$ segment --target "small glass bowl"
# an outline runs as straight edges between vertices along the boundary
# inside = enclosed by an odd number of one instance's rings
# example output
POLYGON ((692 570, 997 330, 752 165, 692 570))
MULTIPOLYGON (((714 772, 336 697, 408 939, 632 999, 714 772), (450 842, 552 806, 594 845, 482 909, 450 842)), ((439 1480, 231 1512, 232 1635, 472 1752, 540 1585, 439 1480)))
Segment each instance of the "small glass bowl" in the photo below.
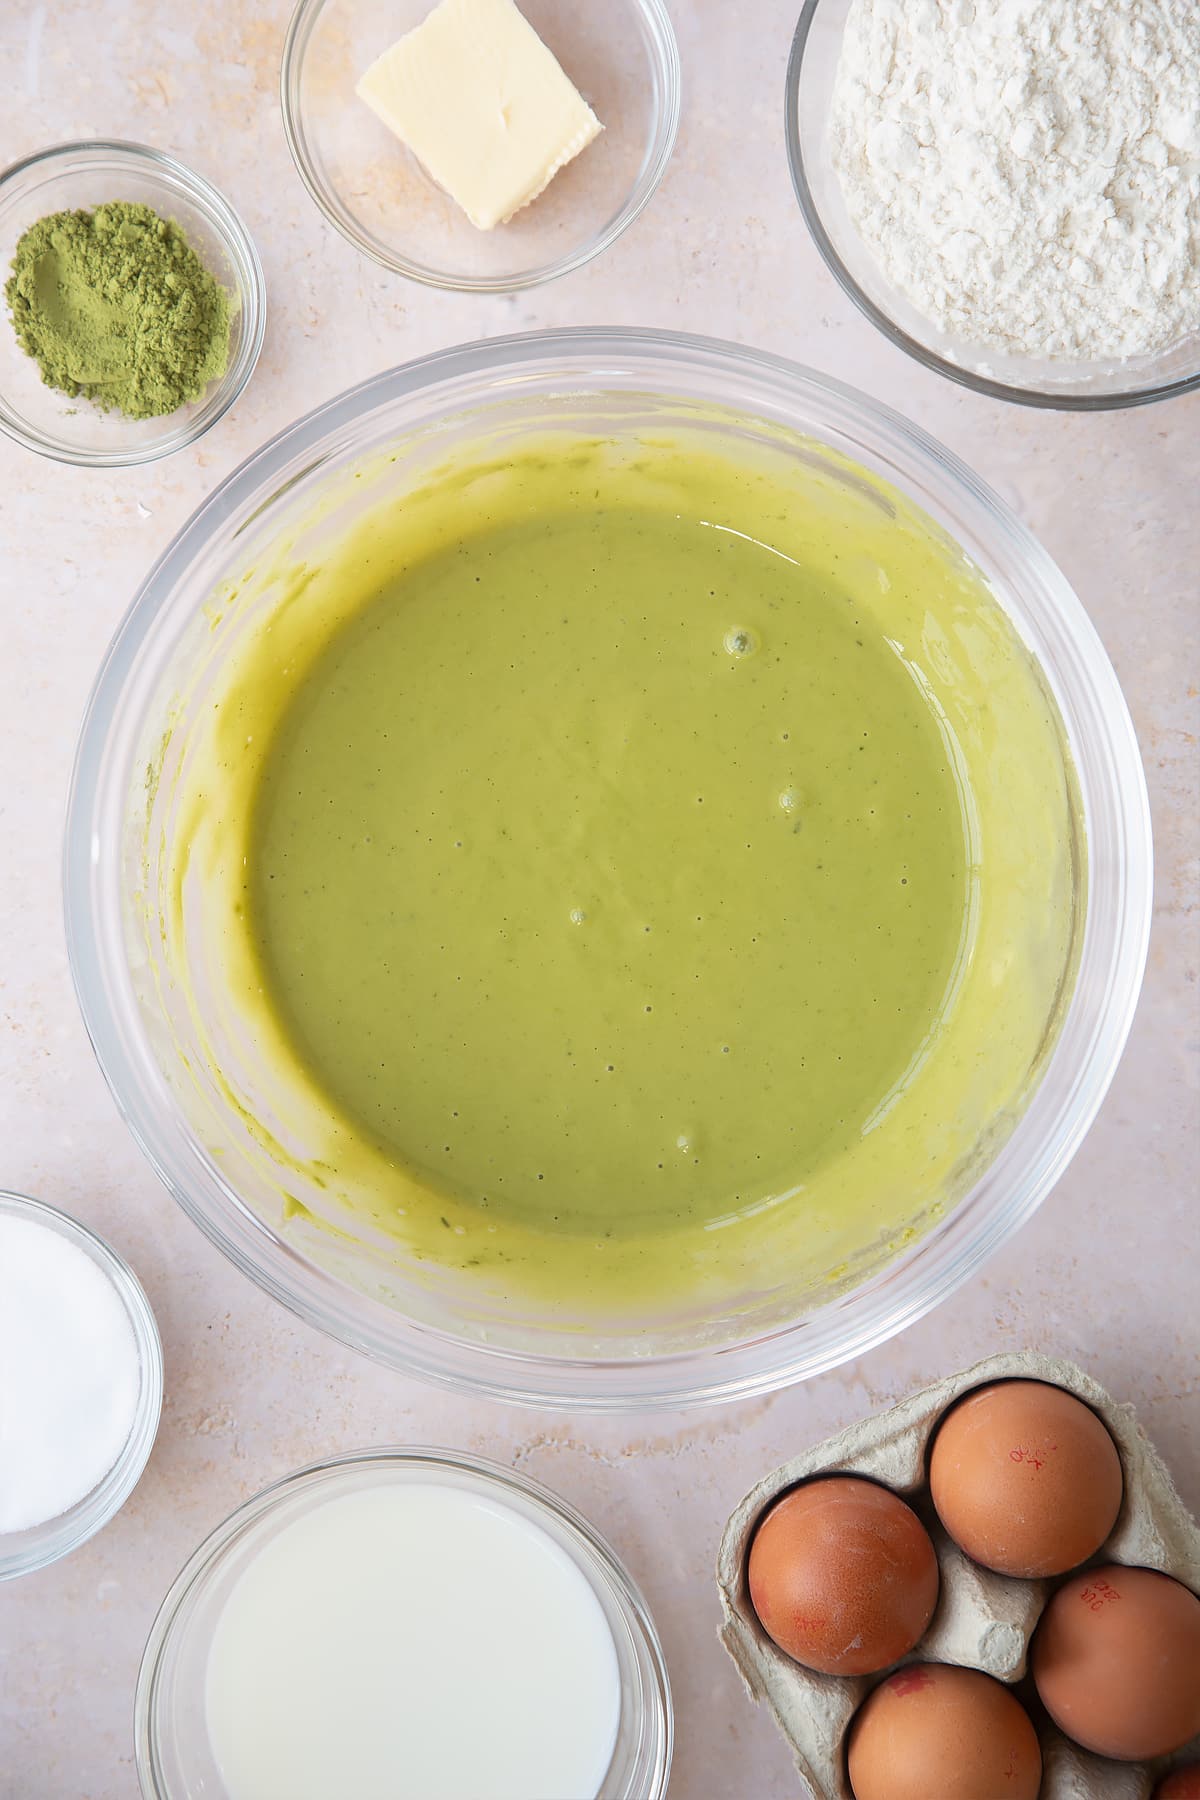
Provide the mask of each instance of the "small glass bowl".
POLYGON ((884 336, 923 365, 976 392, 1030 406, 1062 410, 1093 411, 1130 407, 1180 395, 1200 387, 1200 333, 1154 355, 1096 363, 1011 355, 942 331, 891 285, 849 216, 829 151, 829 120, 843 37, 852 0, 805 0, 793 41, 786 79, 785 140, 795 193, 816 246, 843 290, 884 336))
POLYGON ((530 1478, 480 1458, 452 1450, 406 1447, 362 1451, 313 1464, 285 1476, 237 1508, 196 1550, 172 1585, 154 1622, 141 1663, 135 1699, 135 1754, 141 1793, 148 1800, 224 1800, 226 1793, 210 1744, 205 1713, 206 1662, 224 1605, 244 1569, 272 1538, 320 1503, 383 1479, 399 1483, 436 1483, 487 1496, 541 1528, 573 1561, 589 1583, 606 1617, 617 1653, 620 1681, 620 1714, 616 1747, 597 1800, 661 1800, 666 1794, 673 1750, 673 1710, 663 1650, 645 1602, 613 1550, 571 1506, 530 1478))
POLYGON ((231 407, 247 384, 261 349, 265 324, 265 284, 257 252, 242 221, 215 187, 167 154, 137 143, 92 140, 53 147, 21 160, 0 174, 0 430, 39 454, 80 466, 114 468, 157 460, 195 441, 231 407), (201 398, 162 417, 135 421, 43 384, 36 362, 18 345, 2 292, 21 235, 41 218, 54 213, 91 208, 116 200, 145 204, 165 218, 177 221, 202 261, 230 295, 232 315, 228 366, 201 398))
POLYGON ((128 1266, 108 1244, 69 1216, 40 1201, 9 1192, 0 1192, 0 1214, 27 1220, 55 1231, 85 1253, 111 1282, 127 1312, 138 1352, 140 1383, 136 1412, 124 1447, 103 1479, 71 1508, 53 1518, 20 1531, 0 1534, 0 1581, 35 1571, 74 1551, 106 1525, 124 1505, 144 1470, 158 1429, 163 1393, 163 1354, 157 1325, 145 1292, 128 1266))
POLYGON ((281 68, 281 98, 286 136, 299 173, 321 212, 357 249, 392 271, 437 288, 496 293, 527 289, 576 269, 604 251, 639 216, 662 179, 674 145, 680 117, 680 66, 675 36, 662 0, 606 0, 603 6, 577 4, 579 0, 520 0, 522 12, 591 105, 606 129, 529 205, 496 230, 481 232, 356 94, 356 82, 378 56, 428 15, 435 0, 300 0, 287 31, 281 68))

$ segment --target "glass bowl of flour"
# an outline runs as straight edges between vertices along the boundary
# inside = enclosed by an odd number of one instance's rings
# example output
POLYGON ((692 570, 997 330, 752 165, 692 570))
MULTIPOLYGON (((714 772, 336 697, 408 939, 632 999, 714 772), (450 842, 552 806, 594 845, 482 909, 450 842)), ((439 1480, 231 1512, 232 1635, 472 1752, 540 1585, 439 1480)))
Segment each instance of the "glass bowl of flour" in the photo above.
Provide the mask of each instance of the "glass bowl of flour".
POLYGON ((844 290, 887 337, 923 364, 978 392, 1030 405, 1075 410, 1117 408, 1168 398, 1200 387, 1200 108, 1193 75, 1200 62, 1200 9, 1118 0, 1101 9, 1090 0, 1018 0, 1001 11, 960 0, 929 0, 917 9, 900 0, 807 0, 796 29, 787 76, 785 131, 795 192, 817 246, 844 290))

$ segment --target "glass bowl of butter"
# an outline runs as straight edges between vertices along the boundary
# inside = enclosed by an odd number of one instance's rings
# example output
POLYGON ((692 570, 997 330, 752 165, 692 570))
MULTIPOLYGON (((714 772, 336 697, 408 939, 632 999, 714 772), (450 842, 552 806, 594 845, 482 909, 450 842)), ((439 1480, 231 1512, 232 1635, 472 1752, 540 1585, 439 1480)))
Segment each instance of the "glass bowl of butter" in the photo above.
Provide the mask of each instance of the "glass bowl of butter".
POLYGON ((611 0, 602 8, 545 0, 388 0, 368 7, 359 0, 300 0, 287 32, 281 67, 281 99, 286 136, 299 173, 322 214, 359 250, 387 269, 431 286, 473 292, 512 292, 542 284, 589 262, 615 241, 645 208, 662 179, 673 149, 680 115, 680 66, 675 36, 662 0, 611 0))

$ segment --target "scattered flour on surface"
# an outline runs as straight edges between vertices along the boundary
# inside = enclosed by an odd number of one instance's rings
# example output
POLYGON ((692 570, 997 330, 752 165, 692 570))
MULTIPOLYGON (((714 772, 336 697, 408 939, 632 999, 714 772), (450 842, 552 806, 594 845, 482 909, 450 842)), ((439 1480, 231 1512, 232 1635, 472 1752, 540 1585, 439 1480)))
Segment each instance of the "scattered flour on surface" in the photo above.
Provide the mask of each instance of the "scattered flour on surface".
POLYGON ((1009 354, 1092 362, 1158 353, 1200 329, 1200 0, 853 0, 844 36, 831 114, 830 152, 851 218, 892 286, 943 331, 1009 354))

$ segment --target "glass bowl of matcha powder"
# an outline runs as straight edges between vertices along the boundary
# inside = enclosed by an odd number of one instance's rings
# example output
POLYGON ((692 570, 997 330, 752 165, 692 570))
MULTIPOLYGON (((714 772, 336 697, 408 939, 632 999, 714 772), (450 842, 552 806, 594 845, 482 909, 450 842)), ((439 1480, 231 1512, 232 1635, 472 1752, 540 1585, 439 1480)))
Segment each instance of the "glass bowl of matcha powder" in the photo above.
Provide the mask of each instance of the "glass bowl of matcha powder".
POLYGON ((35 451, 69 463, 114 468, 162 457, 192 442, 227 411, 247 384, 262 344, 266 294, 257 252, 241 220, 216 189, 168 155, 133 143, 94 141, 50 148, 9 167, 0 178, 0 429, 35 451))

